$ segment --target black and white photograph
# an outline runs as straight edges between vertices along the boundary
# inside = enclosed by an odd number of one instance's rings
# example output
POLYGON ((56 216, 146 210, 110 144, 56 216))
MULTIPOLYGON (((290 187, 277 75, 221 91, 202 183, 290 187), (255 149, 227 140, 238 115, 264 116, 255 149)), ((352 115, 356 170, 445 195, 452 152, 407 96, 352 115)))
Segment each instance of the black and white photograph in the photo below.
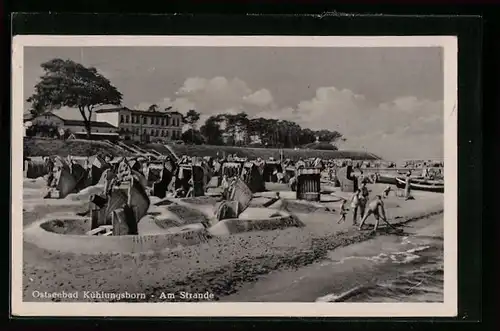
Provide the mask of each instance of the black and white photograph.
POLYGON ((250 36, 16 36, 13 41, 12 110, 12 283, 13 313, 18 315, 97 316, 361 316, 455 316, 457 309, 457 38, 444 36, 367 37, 250 36))

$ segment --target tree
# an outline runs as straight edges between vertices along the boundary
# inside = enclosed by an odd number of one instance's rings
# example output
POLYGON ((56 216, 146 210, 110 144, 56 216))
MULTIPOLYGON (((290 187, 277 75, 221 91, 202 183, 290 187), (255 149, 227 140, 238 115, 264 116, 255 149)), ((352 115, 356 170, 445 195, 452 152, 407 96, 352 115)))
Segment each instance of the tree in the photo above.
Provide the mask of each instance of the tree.
MULTIPOLYGON (((190 130, 191 134, 194 134, 196 130, 196 125, 200 118, 200 113, 193 109, 190 109, 184 117, 183 115, 183 121, 184 123, 189 125, 190 126, 190 130)), ((193 135, 191 138, 192 142, 193 140, 194 142, 195 138, 193 135)))
POLYGON ((200 119, 200 115, 196 110, 190 109, 184 117, 183 115, 183 121, 184 123, 189 125, 191 129, 195 129, 196 124, 199 120, 200 119))
POLYGON ((232 138, 232 145, 236 144, 237 141, 244 142, 246 141, 248 131, 249 123, 248 115, 244 112, 241 112, 237 114, 224 114, 223 116, 225 123, 225 133, 232 138))
POLYGON ((188 129, 188 130, 182 133, 181 138, 186 144, 191 144, 200 145, 204 143, 205 142, 202 135, 201 135, 200 131, 191 129, 188 129))
POLYGON ((33 111, 38 113, 63 107, 77 108, 82 116, 87 133, 87 137, 90 138, 91 132, 91 119, 93 111, 97 106, 106 105, 120 105, 122 100, 122 94, 111 84, 109 80, 99 73, 96 68, 90 67, 88 68, 71 60, 56 59, 40 64, 45 73, 40 77, 40 81, 35 85, 35 93, 28 98, 27 102, 31 103, 33 111))
POLYGON ((335 142, 341 138, 342 138, 342 134, 336 131, 324 130, 320 130, 315 132, 316 136, 320 139, 318 140, 322 142, 327 142, 331 143, 335 142))
POLYGON ((153 104, 148 107, 148 111, 152 111, 153 112, 157 111, 158 107, 159 108, 157 104, 153 104))
POLYGON ((200 129, 201 134, 205 137, 207 144, 214 145, 223 145, 222 130, 220 127, 220 125, 223 120, 220 116, 210 116, 205 122, 205 123, 200 129))

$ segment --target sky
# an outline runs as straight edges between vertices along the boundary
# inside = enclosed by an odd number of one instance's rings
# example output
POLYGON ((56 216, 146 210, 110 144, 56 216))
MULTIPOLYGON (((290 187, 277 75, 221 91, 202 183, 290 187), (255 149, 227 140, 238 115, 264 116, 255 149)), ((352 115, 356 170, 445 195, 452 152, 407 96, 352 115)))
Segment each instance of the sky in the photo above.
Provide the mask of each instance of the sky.
MULTIPOLYGON (((408 158, 443 158, 443 50, 437 47, 403 48, 336 47, 320 48, 237 47, 128 47, 24 47, 24 100, 33 93, 35 85, 43 72, 39 64, 54 58, 71 59, 84 65, 96 67, 123 95, 123 105, 131 108, 144 109, 154 103, 163 108, 170 106, 183 113, 195 108, 201 115, 200 125, 210 114, 246 111, 250 117, 263 117, 293 120, 304 128, 338 130, 347 140, 338 144, 340 149, 366 150, 388 159, 396 160, 408 158)), ((64 118, 80 119, 79 112, 71 108, 53 111, 64 118)), ((25 112, 30 108, 25 102, 25 112)))

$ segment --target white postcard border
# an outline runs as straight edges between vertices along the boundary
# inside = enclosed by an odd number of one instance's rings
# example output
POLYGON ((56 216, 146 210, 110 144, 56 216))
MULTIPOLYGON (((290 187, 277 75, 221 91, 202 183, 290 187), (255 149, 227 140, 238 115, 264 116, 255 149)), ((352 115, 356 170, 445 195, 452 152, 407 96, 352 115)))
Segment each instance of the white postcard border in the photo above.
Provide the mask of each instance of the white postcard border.
POLYGON ((373 37, 307 36, 82 36, 18 35, 13 38, 12 53, 12 108, 11 125, 12 129, 11 154, 12 165, 11 184, 12 213, 11 226, 12 251, 11 298, 12 314, 16 316, 75 316, 174 317, 182 316, 211 317, 235 316, 240 317, 421 317, 456 316, 458 311, 457 252, 458 247, 457 228, 457 202, 458 182, 457 171, 458 73, 457 58, 458 50, 456 36, 387 36, 373 37), (23 295, 23 223, 22 219, 23 183, 22 163, 23 157, 23 69, 24 60, 23 51, 25 46, 81 47, 140 46, 150 46, 161 47, 169 46, 184 47, 188 46, 209 47, 442 47, 444 51, 444 133, 445 185, 444 218, 444 303, 221 303, 61 303, 35 303, 22 301, 23 295))

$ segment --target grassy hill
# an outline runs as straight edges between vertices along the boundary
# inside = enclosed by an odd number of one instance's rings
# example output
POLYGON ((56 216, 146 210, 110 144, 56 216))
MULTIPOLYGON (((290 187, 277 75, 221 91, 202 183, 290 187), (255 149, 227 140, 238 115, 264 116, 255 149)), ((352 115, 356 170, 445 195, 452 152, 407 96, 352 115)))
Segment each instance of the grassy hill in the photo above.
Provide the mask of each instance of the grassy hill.
POLYGON ((73 155, 74 156, 90 156, 99 153, 107 153, 116 156, 129 155, 129 154, 99 141, 79 140, 80 139, 70 140, 49 139, 43 138, 24 138, 23 151, 25 157, 58 155, 63 156, 73 155))
MULTIPOLYGON (((224 146, 200 145, 169 145, 178 156, 184 155, 193 156, 217 156, 217 151, 221 157, 224 154, 235 154, 239 157, 247 157, 250 159, 254 159, 258 157, 265 159, 272 157, 278 160, 280 156, 279 149, 224 146)), ((348 158, 360 160, 376 160, 381 158, 373 154, 361 151, 344 151, 316 150, 302 149, 298 150, 288 149, 284 149, 284 157, 294 160, 301 158, 319 157, 326 159, 331 159, 348 158)), ((163 154, 167 154, 169 149, 159 144, 150 144, 146 147, 153 148, 163 154)))
MULTIPOLYGON (((108 153, 114 156, 127 156, 131 154, 117 148, 98 141, 81 140, 79 139, 65 141, 56 139, 32 138, 24 138, 24 156, 43 156, 56 155, 65 156, 69 155, 80 156, 88 156, 103 152, 108 153)), ((200 145, 170 145, 171 147, 178 156, 184 155, 193 156, 214 156, 226 154, 235 154, 239 157, 246 157, 250 159, 255 159, 259 157, 265 159, 272 157, 279 159, 279 149, 224 146, 200 145)), ((300 149, 302 150, 284 149, 284 157, 296 160, 302 158, 318 157, 328 159, 349 158, 359 160, 376 160, 381 158, 373 154, 360 151, 338 151, 318 150, 300 149)), ((147 149, 153 149, 164 155, 170 154, 168 148, 161 144, 136 144, 140 147, 147 149)))

